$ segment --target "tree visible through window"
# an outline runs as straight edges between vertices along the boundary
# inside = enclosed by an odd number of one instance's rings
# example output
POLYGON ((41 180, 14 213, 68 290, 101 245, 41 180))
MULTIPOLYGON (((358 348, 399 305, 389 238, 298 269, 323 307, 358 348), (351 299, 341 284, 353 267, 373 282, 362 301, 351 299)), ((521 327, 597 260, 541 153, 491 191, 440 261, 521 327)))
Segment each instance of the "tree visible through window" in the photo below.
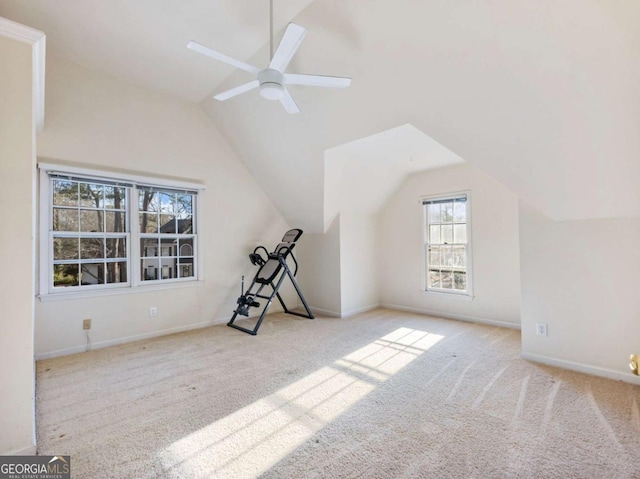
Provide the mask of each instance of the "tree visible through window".
POLYGON ((470 256, 468 226, 468 200, 467 195, 456 195, 458 196, 423 200, 426 220, 425 244, 426 254, 426 289, 432 291, 466 293, 470 292, 469 273, 470 256))
POLYGON ((131 182, 105 178, 84 178, 43 170, 41 187, 43 212, 41 252, 41 294, 65 291, 103 289, 117 287, 134 287, 142 283, 195 280, 197 276, 196 191, 175 190, 170 187, 143 186, 131 182))
POLYGON ((121 283, 127 283, 127 235, 126 215, 127 193, 126 188, 103 184, 69 180, 53 179, 52 184, 52 229, 51 238, 53 250, 53 287, 76 286, 86 286, 121 283))

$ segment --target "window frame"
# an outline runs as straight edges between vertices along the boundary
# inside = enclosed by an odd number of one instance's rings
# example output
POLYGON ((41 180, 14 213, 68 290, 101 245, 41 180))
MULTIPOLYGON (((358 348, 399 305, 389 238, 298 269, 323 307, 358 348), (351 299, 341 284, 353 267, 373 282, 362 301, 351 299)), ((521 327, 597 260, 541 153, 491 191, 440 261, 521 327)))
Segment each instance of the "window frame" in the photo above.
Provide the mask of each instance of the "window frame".
MULTIPOLYGON (((39 256, 37 276, 39 299, 44 300, 140 292, 201 284, 203 280, 202 269, 200 216, 200 208, 204 186, 199 183, 114 172, 39 162, 38 166, 39 170, 38 201, 38 248, 39 256), (132 185, 127 187, 125 221, 126 248, 127 282, 110 284, 86 285, 78 287, 54 287, 53 282, 54 258, 53 238, 67 234, 53 231, 53 202, 52 179, 49 174, 72 177, 80 181, 103 183, 128 183, 132 185), (191 192, 193 199, 193 233, 189 235, 193 240, 193 276, 187 277, 142 281, 141 276, 140 233, 138 199, 138 188, 149 186, 168 191, 191 192)), ((79 232, 69 234, 74 237, 92 236, 92 233, 86 234, 79 232)), ((108 237, 109 233, 101 233, 101 237, 108 237)), ((122 233, 116 233, 122 238, 122 233)))
MULTIPOLYGON (((135 208, 137 236, 136 243, 138 250, 136 269, 137 279, 140 285, 144 285, 165 284, 171 282, 190 282, 198 277, 198 260, 199 256, 198 239, 199 234, 198 221, 199 215, 198 198, 199 194, 192 194, 192 233, 161 233, 159 222, 158 224, 158 233, 142 233, 140 230, 140 214, 146 214, 140 210, 138 192, 146 190, 143 188, 134 188, 132 196, 137 196, 134 202, 135 208), (176 269, 180 268, 181 264, 178 260, 181 258, 179 250, 176 255, 164 255, 162 252, 162 238, 171 239, 175 239, 179 242, 183 239, 192 239, 192 261, 193 275, 189 277, 178 277, 166 279, 142 280, 141 262, 145 259, 158 258, 160 276, 162 276, 162 259, 176 259, 176 269), (140 250, 141 240, 157 238, 159 242, 158 254, 155 256, 143 256, 140 250)), ((171 191, 173 195, 181 192, 176 189, 172 189, 167 187, 159 187, 155 186, 151 189, 164 193, 171 191)))
MULTIPOLYGON (((56 264, 66 264, 62 262, 67 260, 55 260, 54 249, 54 238, 74 238, 80 240, 90 238, 104 239, 125 237, 126 241, 126 256, 122 258, 113 258, 109 262, 107 257, 100 258, 103 263, 113 263, 126 261, 127 265, 127 282, 95 284, 74 287, 73 291, 96 291, 107 289, 131 287, 131 266, 130 262, 131 254, 131 231, 129 211, 131 191, 125 187, 125 207, 123 211, 124 215, 125 230, 121 232, 92 232, 82 231, 79 219, 78 232, 60 231, 53 231, 53 218, 55 206, 53 202, 53 192, 50 187, 54 178, 50 178, 47 173, 46 183, 47 181, 48 219, 48 242, 49 256, 48 260, 49 266, 49 274, 47 284, 48 292, 54 294, 71 291, 65 287, 56 287, 53 283, 53 272, 56 264)), ((91 207, 82 208, 78 202, 78 207, 58 206, 59 209, 63 209, 83 211, 102 211, 107 212, 106 208, 99 209, 91 207)), ((80 256, 74 260, 68 260, 70 264, 78 263, 78 265, 96 263, 97 261, 83 260, 80 256)), ((85 182, 90 184, 91 180, 85 181, 79 178, 70 181, 76 183, 85 182)), ((95 177, 96 184, 101 184, 95 177)), ((104 178, 102 184, 105 185, 104 178)))
POLYGON ((448 193, 424 196, 420 197, 419 201, 422 218, 422 291, 427 294, 437 295, 443 297, 451 297, 465 299, 473 299, 474 295, 473 281, 472 226, 472 196, 469 190, 448 193), (466 235, 467 239, 466 248, 466 277, 467 289, 463 291, 453 289, 433 288, 429 287, 429 259, 428 254, 429 244, 429 229, 428 204, 425 202, 434 201, 445 201, 458 199, 462 197, 466 197, 465 207, 466 223, 466 235))

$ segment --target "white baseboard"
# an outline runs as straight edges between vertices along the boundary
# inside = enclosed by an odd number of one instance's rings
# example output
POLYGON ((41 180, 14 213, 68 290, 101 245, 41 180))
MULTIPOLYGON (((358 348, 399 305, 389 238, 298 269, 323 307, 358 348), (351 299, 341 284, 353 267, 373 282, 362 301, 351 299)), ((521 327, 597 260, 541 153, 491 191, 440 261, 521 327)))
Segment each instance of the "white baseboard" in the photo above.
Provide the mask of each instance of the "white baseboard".
POLYGON ((375 304, 353 310, 343 313, 342 313, 341 317, 344 318, 358 314, 370 311, 381 307, 382 306, 378 303, 375 304))
MULTIPOLYGON (((98 349, 161 336, 207 327, 213 325, 216 321, 207 321, 205 322, 195 323, 187 325, 159 330, 141 334, 92 343, 91 350, 98 349)), ((36 354, 36 360, 47 359, 55 357, 78 353, 86 351, 86 347, 84 345, 36 354)))
POLYGON ((340 313, 329 310, 324 309, 311 306, 310 307, 311 311, 315 314, 318 314, 324 316, 335 318, 340 318, 342 317, 340 313))
MULTIPOLYGON (((226 324, 231 319, 231 313, 228 316, 217 318, 213 320, 181 326, 159 330, 141 334, 97 342, 91 344, 91 350, 103 348, 127 343, 157 337, 198 329, 216 325, 226 324)), ((46 359, 73 354, 84 352, 86 351, 86 345, 72 347, 43 353, 36 354, 36 360, 46 359)), ((270 308, 268 315, 284 311, 279 304, 270 308)), ((254 318, 259 316, 259 314, 253 314, 248 317, 254 318)))
POLYGON ((632 374, 585 364, 531 353, 522 352, 521 356, 523 359, 570 370, 578 372, 597 376, 609 379, 621 381, 637 385, 640 385, 640 377, 636 376, 632 374))
POLYGON ((475 316, 454 314, 419 308, 407 307, 398 305, 383 303, 381 307, 389 309, 427 315, 447 319, 457 320, 467 322, 479 323, 494 326, 521 330, 521 324, 489 319, 475 316))
POLYGON ((36 449, 37 451, 36 445, 30 445, 26 447, 21 449, 20 449, 7 452, 0 452, 0 456, 27 456, 36 455, 36 449))

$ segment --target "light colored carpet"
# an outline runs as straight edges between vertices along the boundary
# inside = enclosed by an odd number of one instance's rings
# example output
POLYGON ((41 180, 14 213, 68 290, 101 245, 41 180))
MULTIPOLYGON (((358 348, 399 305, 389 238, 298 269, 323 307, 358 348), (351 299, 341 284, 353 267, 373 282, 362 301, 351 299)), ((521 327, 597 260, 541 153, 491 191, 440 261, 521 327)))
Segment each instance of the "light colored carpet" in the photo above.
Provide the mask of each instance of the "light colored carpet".
POLYGON ((40 454, 70 454, 73 478, 210 478, 214 477, 317 478, 413 477, 434 478, 640 478, 640 387, 533 364, 519 358, 520 336, 518 331, 378 309, 349 319, 317 318, 314 322, 280 314, 269 316, 256 338, 223 325, 40 362, 37 366, 37 435, 40 454))

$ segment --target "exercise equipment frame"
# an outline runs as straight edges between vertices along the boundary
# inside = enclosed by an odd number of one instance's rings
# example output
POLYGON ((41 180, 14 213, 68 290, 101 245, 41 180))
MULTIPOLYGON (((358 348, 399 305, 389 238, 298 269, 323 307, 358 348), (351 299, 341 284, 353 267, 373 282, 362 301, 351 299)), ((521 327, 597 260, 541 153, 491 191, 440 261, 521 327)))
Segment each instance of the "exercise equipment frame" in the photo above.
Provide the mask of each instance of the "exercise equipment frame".
POLYGON ((302 235, 302 230, 296 229, 287 232, 284 236, 282 241, 273 253, 268 253, 264 246, 257 246, 253 253, 249 255, 251 262, 260 267, 246 292, 244 290, 244 276, 243 278, 241 294, 237 301, 238 306, 227 325, 238 330, 255 336, 259 329, 274 299, 277 298, 285 313, 309 319, 315 319, 305 299, 295 278, 298 268, 298 264, 292 251, 296 241, 302 235), (289 278, 304 307, 306 314, 293 311, 287 307, 279 292, 286 276, 289 278), (264 307, 253 329, 246 328, 234 323, 238 316, 248 316, 249 308, 261 306, 254 298, 266 300, 264 307), (293 273, 287 263, 287 257, 291 256, 296 266, 293 273), (261 294, 265 286, 270 286, 272 290, 270 295, 261 294), (266 261, 259 253, 260 248, 268 254, 266 261), (256 285, 259 285, 256 291, 252 292, 256 285), (274 278, 278 278, 274 285, 274 278))

